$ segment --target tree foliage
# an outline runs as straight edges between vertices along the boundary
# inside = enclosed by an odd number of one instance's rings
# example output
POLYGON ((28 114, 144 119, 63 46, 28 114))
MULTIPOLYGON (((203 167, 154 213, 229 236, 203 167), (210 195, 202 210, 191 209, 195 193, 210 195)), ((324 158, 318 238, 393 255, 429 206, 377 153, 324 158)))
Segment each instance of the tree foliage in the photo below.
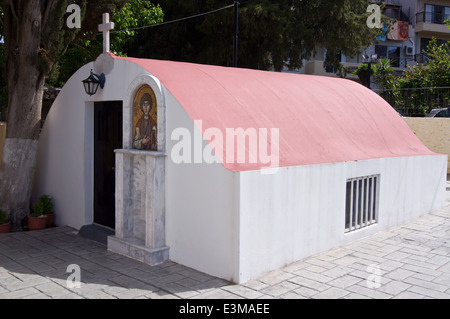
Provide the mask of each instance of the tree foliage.
POLYGON ((386 98, 399 111, 418 116, 422 116, 429 112, 434 108, 447 107, 450 102, 450 90, 441 88, 450 87, 450 42, 448 41, 440 46, 434 38, 423 52, 429 57, 423 64, 418 64, 414 66, 409 66, 399 78, 392 75, 393 71, 387 72, 385 76, 388 81, 382 82, 380 78, 378 80, 384 90, 381 95, 386 98))
POLYGON ((394 69, 392 67, 390 59, 386 57, 382 57, 384 58, 379 59, 375 67, 375 73, 374 71, 375 80, 379 85, 381 89, 388 89, 392 87, 394 85, 395 77, 393 74, 394 73, 394 69))
MULTIPOLYGON (((260 0, 242 2, 239 13, 239 66, 244 67, 279 71, 285 68, 296 69, 301 67, 304 59, 308 59, 314 54, 316 46, 320 45, 326 47, 328 51, 326 65, 341 69, 337 54, 341 52, 348 56, 354 56, 363 47, 370 46, 380 30, 367 28, 366 22, 370 13, 366 13, 368 2, 364 0, 330 0, 326 1, 308 0, 282 0, 276 1, 260 0)), ((127 53, 133 56, 184 61, 227 66, 231 66, 233 61, 234 10, 230 8, 215 13, 183 21, 147 29, 140 33, 134 42, 126 46, 127 53)), ((193 0, 178 1, 174 0, 163 0, 158 1, 165 13, 165 20, 169 21, 206 12, 229 5, 231 1, 193 0)))
MULTIPOLYGON (((115 24, 115 29, 111 33, 111 51, 115 54, 120 56, 127 55, 124 51, 124 46, 128 43, 132 41, 139 31, 133 29, 162 22, 164 14, 160 6, 145 0, 128 0, 126 4, 111 11, 111 19, 115 24)), ((102 53, 103 45, 102 34, 98 32, 98 29, 92 29, 86 31, 83 35, 79 37, 69 45, 65 54, 61 56, 56 66, 50 74, 47 80, 47 85, 55 87, 62 87, 64 84, 81 66, 94 60, 102 53)), ((102 20, 97 18, 98 24, 102 20)))

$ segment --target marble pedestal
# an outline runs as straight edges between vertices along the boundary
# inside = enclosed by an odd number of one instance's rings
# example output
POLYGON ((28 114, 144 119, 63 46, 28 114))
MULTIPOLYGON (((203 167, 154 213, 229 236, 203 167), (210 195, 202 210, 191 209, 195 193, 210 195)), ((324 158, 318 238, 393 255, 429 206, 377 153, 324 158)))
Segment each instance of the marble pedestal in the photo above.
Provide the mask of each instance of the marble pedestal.
POLYGON ((169 248, 165 244, 165 160, 166 154, 162 152, 130 150, 116 150, 116 235, 108 237, 108 250, 127 256, 152 265, 160 263, 169 258, 169 248))

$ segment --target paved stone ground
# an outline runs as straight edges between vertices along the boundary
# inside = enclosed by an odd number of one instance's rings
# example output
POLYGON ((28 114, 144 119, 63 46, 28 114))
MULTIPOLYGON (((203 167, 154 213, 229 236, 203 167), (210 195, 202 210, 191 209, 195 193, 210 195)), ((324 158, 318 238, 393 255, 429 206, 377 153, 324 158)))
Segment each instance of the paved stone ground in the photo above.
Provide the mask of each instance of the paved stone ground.
POLYGON ((0 235, 0 299, 69 298, 95 299, 108 298, 128 299, 141 298, 213 298, 217 299, 232 298, 256 299, 261 298, 324 298, 328 299, 345 298, 373 298, 377 299, 406 298, 422 299, 427 298, 450 298, 450 182, 447 182, 447 205, 442 209, 414 220, 406 224, 376 234, 353 243, 306 259, 241 285, 236 285, 169 261, 153 267, 107 251, 105 246, 79 236, 76 231, 68 227, 60 227, 37 231, 0 235), (81 288, 69 288, 66 281, 71 274, 66 268, 72 264, 78 264, 81 270, 81 288))

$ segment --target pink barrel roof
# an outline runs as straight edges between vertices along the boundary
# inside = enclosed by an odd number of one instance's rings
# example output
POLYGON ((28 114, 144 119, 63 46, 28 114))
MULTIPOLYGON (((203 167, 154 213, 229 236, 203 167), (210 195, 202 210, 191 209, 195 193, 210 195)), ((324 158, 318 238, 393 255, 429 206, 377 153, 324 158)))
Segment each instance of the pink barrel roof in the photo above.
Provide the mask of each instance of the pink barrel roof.
MULTIPOLYGON (((157 60, 117 57, 113 58, 125 60, 139 65, 158 78, 177 100, 193 121, 202 120, 202 134, 209 128, 220 129, 224 136, 227 128, 253 128, 260 132, 264 129, 279 129, 279 158, 278 167, 283 167, 385 158, 436 154, 425 147, 395 110, 374 92, 351 80, 319 76, 282 73, 236 68, 157 60)), ((223 165, 228 169, 234 171, 255 170, 269 166, 258 159, 257 163, 251 163, 248 156, 249 147, 247 142, 245 162, 227 161, 224 152, 223 165)))

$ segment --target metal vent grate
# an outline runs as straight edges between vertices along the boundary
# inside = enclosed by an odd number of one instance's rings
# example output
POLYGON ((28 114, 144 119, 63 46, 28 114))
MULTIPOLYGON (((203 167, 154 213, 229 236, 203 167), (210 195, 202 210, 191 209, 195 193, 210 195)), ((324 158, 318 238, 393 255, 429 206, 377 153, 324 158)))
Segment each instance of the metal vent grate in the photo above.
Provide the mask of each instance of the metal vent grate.
POLYGON ((379 194, 378 189, 379 179, 379 175, 373 175, 371 176, 367 176, 349 179, 347 180, 346 189, 345 225, 345 232, 350 232, 365 227, 378 222, 378 200, 379 194))

